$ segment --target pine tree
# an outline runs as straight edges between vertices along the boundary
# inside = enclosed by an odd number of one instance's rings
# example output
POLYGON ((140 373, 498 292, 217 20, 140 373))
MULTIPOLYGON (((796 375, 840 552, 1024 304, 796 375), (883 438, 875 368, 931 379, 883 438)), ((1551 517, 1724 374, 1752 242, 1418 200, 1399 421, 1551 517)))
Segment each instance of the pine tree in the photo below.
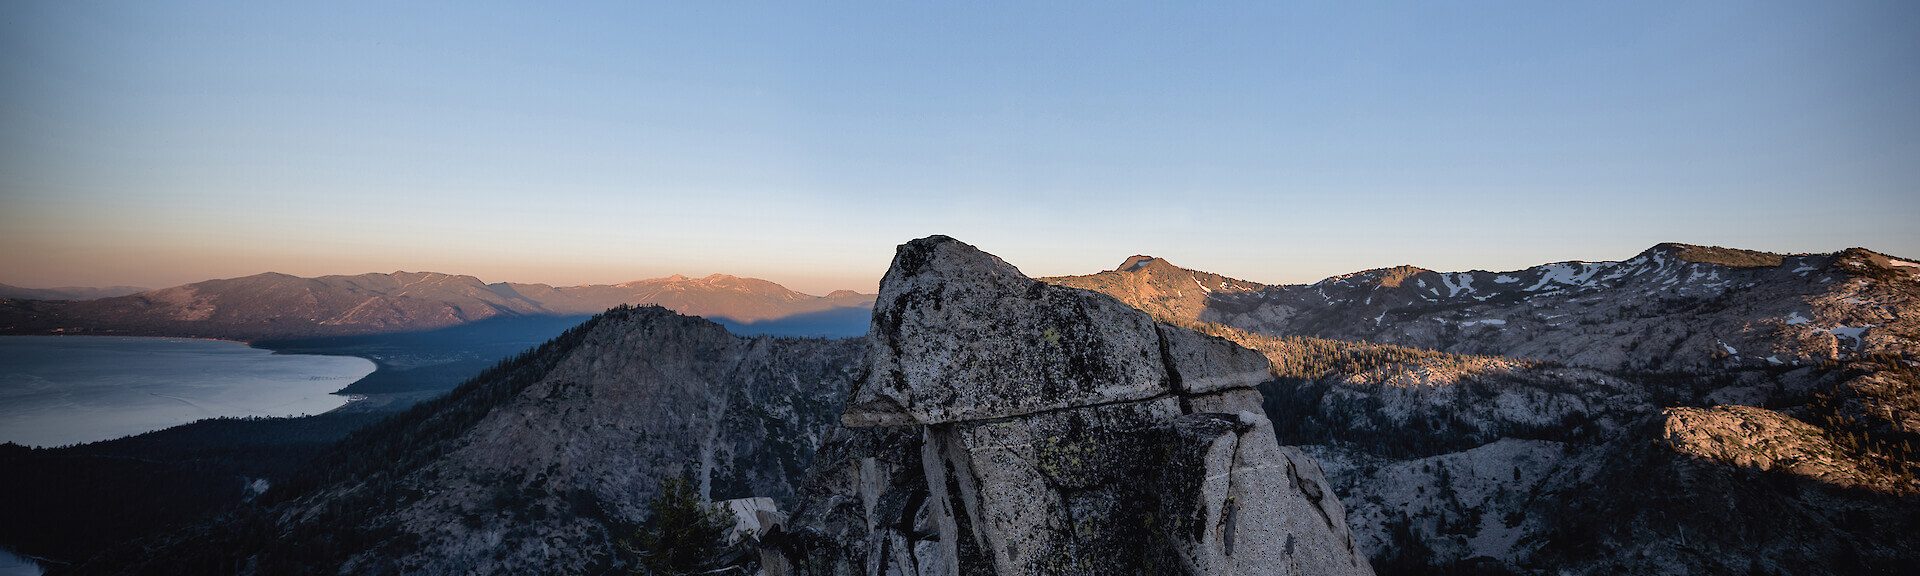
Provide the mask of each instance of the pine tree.
POLYGON ((686 478, 671 477, 663 479, 659 494, 649 500, 653 515, 634 537, 640 548, 637 552, 643 570, 633 571, 635 575, 677 576, 707 572, 726 565, 738 555, 727 542, 727 532, 733 522, 731 515, 718 505, 709 503, 696 493, 692 481, 686 478))

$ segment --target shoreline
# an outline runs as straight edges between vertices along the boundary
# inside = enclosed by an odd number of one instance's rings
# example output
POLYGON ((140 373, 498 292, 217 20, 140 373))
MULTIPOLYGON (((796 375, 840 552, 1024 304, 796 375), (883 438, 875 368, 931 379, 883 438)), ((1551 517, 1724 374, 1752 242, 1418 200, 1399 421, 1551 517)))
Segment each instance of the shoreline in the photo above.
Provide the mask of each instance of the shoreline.
POLYGON ((363 354, 321 354, 306 352, 285 352, 279 349, 258 346, 257 342, 270 340, 256 340, 252 341, 213 337, 193 336, 141 335, 117 334, 83 334, 61 333, 45 333, 41 334, 0 334, 0 337, 16 336, 21 337, 121 338, 225 342, 241 344, 252 349, 268 351, 271 355, 290 356, 306 355, 311 356, 333 356, 359 358, 374 364, 374 370, 348 383, 339 389, 328 394, 347 396, 353 395, 343 392, 349 387, 372 376, 383 367, 378 359, 363 354))
POLYGON ((368 395, 346 392, 344 388, 380 372, 383 366, 373 358, 351 354, 284 353, 243 342, 213 338, 159 336, 45 335, 13 335, 5 340, 8 362, 19 361, 5 388, 22 392, 20 410, 4 422, 9 442, 33 448, 55 448, 109 441, 224 417, 296 417, 343 413, 369 413, 396 402, 369 402, 368 395), (65 406, 56 406, 66 394, 79 394, 65 406), (57 417, 68 414, 81 420, 61 424, 57 417), (134 393, 147 400, 122 400, 134 393), (155 426, 139 427, 150 419, 155 426))

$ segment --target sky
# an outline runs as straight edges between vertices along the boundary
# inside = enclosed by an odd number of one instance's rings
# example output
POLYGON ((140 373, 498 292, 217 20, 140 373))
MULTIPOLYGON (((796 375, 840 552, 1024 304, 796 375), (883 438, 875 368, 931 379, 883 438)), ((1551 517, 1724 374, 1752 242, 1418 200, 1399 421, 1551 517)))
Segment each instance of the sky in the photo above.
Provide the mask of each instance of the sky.
POLYGON ((1510 270, 1561 260, 1621 260, 1667 240, 1782 252, 1829 252, 1855 246, 1920 258, 1920 2, 1612 2, 902 3, 87 2, 0 2, 0 283, 31 287, 177 284, 271 271, 307 276, 404 270, 472 274, 484 280, 570 285, 716 273, 765 278, 807 293, 874 289, 898 243, 946 233, 997 255, 1034 276, 1094 273, 1140 252, 1193 268, 1265 283, 1301 283, 1362 269, 1407 264, 1443 271, 1510 270))

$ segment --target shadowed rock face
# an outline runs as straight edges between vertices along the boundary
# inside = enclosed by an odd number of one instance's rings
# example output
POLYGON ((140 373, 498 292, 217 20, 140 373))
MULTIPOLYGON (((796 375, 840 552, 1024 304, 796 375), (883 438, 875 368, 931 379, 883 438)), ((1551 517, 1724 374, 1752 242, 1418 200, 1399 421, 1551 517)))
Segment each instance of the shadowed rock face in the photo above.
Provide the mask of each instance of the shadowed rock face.
POLYGON ((1106 295, 1034 282, 997 258, 950 238, 934 236, 900 246, 876 305, 863 377, 855 385, 841 430, 821 449, 789 526, 769 536, 767 566, 772 574, 1371 574, 1354 547, 1340 502, 1330 494, 1318 464, 1298 452, 1279 448, 1253 388, 1267 375, 1266 359, 1227 341, 1162 324, 1106 295))

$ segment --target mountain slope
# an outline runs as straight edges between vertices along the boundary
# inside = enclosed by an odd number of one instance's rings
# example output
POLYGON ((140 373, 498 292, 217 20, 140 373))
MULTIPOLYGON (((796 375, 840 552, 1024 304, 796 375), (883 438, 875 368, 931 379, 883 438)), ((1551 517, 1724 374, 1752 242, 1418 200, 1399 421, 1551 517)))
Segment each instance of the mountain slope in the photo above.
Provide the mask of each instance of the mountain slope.
POLYGON ((1669 243, 1622 262, 1552 264, 1514 272, 1446 274, 1408 267, 1361 272, 1303 286, 1263 286, 1134 259, 1120 270, 1048 281, 1121 292, 1123 301, 1266 353, 1279 377, 1261 388, 1282 443, 1299 445, 1325 465, 1358 541, 1383 575, 1447 570, 1496 573, 1904 573, 1920 550, 1920 457, 1920 361, 1914 336, 1920 265, 1857 248, 1830 255, 1780 255, 1669 243))
POLYGON ((400 273, 304 278, 274 273, 202 282, 125 296, 85 301, 0 300, 0 328, 11 333, 83 333, 217 337, 247 340, 371 334, 433 330, 490 319, 535 316, 585 316, 622 304, 657 304, 689 314, 751 322, 833 310, 870 307, 872 296, 842 292, 826 297, 808 296, 763 280, 717 275, 699 279, 675 277, 609 285, 557 287, 540 284, 485 283, 474 277, 433 273, 400 273))
POLYGON ((1781 573, 1814 574, 1905 573, 1920 547, 1920 466, 1901 433, 1834 416, 1854 371, 1868 371, 1910 392, 1920 388, 1912 369, 1839 365, 1821 376, 1828 389, 1807 399, 1770 397, 1765 408, 1728 404, 1690 408, 1660 379, 1500 357, 1470 357, 1390 346, 1293 337, 1268 337, 1196 322, 1200 329, 1268 354, 1280 377, 1260 387, 1280 443, 1299 446, 1325 466, 1328 480, 1343 502, 1357 542, 1381 574, 1415 574, 1446 570, 1474 573, 1573 574, 1622 573, 1781 573))
POLYGON ((216 522, 155 541, 121 548, 73 571, 81 574, 192 573, 210 565, 230 567, 221 571, 261 574, 338 573, 597 573, 616 563, 614 541, 646 516, 645 504, 665 476, 691 475, 714 498, 765 496, 787 500, 839 409, 863 348, 858 341, 734 336, 710 321, 678 315, 657 307, 622 307, 608 311, 543 346, 501 364, 448 394, 379 424, 357 431, 315 462, 309 471, 216 522))

